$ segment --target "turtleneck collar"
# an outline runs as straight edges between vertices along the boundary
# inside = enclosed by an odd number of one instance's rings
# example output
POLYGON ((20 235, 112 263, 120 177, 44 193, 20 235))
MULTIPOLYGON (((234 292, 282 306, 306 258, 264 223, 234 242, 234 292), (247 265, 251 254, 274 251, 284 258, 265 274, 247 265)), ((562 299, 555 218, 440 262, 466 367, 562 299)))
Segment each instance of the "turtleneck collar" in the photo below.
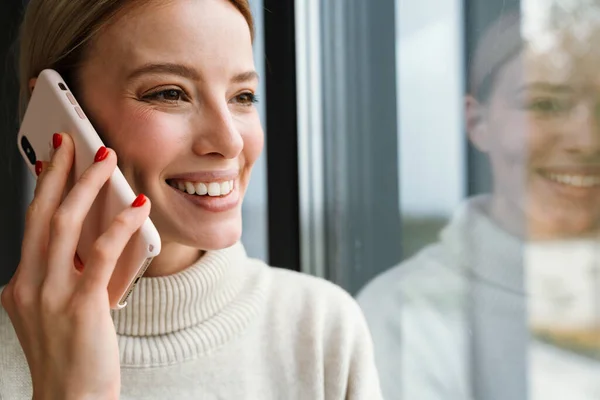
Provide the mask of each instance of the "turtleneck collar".
POLYGON ((246 256, 245 250, 241 244, 237 244, 232 247, 222 250, 206 252, 198 261, 188 268, 176 274, 162 277, 142 278, 128 300, 128 305, 122 310, 112 312, 117 334, 131 336, 148 336, 168 334, 194 326, 211 317, 233 299, 239 291, 242 275, 239 271, 246 256))
POLYGON ((121 355, 121 366, 131 367, 164 365, 193 358, 200 353, 208 351, 224 343, 244 329, 259 310, 263 287, 249 271, 248 258, 242 245, 238 243, 230 248, 206 252, 198 261, 188 268, 176 274, 163 277, 142 278, 128 300, 128 304, 124 309, 111 312, 118 336, 121 355))
POLYGON ((492 220, 488 212, 492 197, 488 195, 481 195, 469 199, 458 208, 449 224, 440 234, 442 243, 451 253, 458 262, 459 267, 466 273, 472 274, 479 279, 500 287, 519 293, 524 293, 524 271, 523 267, 524 253, 524 244, 520 239, 508 233, 492 220))

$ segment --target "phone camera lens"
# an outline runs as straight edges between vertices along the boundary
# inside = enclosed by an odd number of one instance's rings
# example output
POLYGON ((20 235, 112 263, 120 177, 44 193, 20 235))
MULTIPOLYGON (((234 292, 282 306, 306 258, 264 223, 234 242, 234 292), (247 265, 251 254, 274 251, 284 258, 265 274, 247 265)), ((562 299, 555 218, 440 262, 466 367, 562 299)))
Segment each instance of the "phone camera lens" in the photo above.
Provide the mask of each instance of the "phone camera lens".
POLYGON ((29 161, 32 165, 35 165, 37 158, 34 150, 26 136, 21 137, 21 146, 27 157, 29 161))
POLYGON ((59 88, 64 91, 67 91, 67 87, 61 82, 59 83, 58 84, 59 88))

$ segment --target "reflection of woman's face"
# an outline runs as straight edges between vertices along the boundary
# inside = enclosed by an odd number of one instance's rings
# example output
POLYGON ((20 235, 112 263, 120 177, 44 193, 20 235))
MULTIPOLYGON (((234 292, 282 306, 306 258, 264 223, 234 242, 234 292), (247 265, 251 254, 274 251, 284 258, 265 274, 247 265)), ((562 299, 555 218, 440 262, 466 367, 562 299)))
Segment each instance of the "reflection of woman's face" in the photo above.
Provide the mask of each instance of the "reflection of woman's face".
POLYGON ((506 65, 496 78, 495 87, 486 107, 484 119, 487 141, 486 149, 489 154, 493 170, 496 196, 510 208, 523 211, 527 218, 528 236, 535 238, 583 235, 597 228, 600 221, 600 107, 600 63, 590 57, 576 59, 567 57, 566 52, 553 49, 547 53, 535 54, 530 50, 525 50, 521 56, 506 65))
POLYGON ((257 84, 249 27, 243 16, 228 0, 205 0, 201 1, 151 1, 124 15, 102 31, 80 73, 82 103, 109 145, 117 152, 120 167, 135 191, 147 194, 152 201, 151 217, 165 242, 179 243, 204 250, 227 247, 239 240, 241 229, 241 201, 248 185, 251 169, 262 148, 263 134, 254 101, 257 84))

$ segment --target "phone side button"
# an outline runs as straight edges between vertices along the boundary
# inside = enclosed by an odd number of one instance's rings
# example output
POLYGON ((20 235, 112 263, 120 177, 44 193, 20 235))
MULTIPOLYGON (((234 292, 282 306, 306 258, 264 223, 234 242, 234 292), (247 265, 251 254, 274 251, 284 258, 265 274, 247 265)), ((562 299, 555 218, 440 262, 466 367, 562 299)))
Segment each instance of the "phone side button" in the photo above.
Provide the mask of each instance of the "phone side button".
POLYGON ((76 106, 77 104, 77 103, 73 95, 69 92, 67 92, 66 95, 69 100, 71 103, 71 104, 76 106))
POLYGON ((78 115, 81 119, 85 120, 86 118, 85 114, 83 112, 80 107, 75 107, 75 109, 78 115))

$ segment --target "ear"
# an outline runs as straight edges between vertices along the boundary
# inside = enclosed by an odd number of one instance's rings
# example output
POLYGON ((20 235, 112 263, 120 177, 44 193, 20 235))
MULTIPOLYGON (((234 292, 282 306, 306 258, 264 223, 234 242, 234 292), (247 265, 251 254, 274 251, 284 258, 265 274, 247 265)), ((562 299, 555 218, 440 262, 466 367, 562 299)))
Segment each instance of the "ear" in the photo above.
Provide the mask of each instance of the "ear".
POLYGON ((37 83, 37 78, 31 78, 29 81, 29 89, 30 95, 32 94, 35 87, 36 81, 37 83))
POLYGON ((469 138, 472 144, 480 151, 486 153, 489 151, 489 134, 487 124, 485 120, 485 108, 475 97, 468 95, 465 100, 466 126, 469 138))

